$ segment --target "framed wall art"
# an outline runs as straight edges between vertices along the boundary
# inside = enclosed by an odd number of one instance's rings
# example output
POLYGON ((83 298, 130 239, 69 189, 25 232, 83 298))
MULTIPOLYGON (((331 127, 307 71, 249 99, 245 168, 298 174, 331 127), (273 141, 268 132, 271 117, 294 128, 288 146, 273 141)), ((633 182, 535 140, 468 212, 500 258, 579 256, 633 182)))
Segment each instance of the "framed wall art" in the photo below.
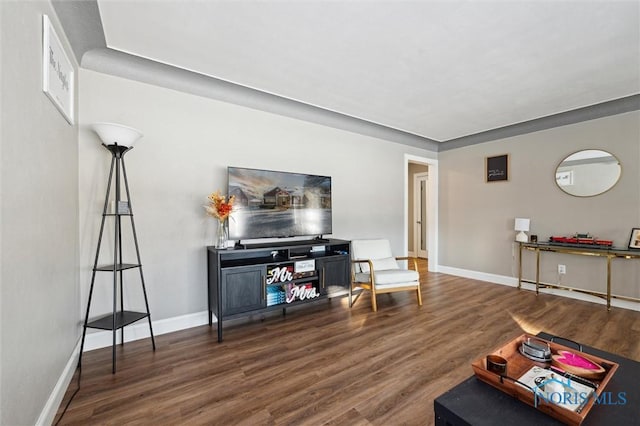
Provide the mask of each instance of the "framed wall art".
POLYGON ((63 47, 61 42, 47 15, 43 15, 43 50, 42 54, 43 80, 43 91, 70 124, 74 125, 74 87, 75 79, 73 66, 63 47))
POLYGON ((632 229, 628 246, 629 249, 640 249, 640 228, 632 228, 632 229))
POLYGON ((509 157, 510 156, 507 154, 489 157, 486 158, 485 170, 486 182, 508 181, 509 177, 509 157))

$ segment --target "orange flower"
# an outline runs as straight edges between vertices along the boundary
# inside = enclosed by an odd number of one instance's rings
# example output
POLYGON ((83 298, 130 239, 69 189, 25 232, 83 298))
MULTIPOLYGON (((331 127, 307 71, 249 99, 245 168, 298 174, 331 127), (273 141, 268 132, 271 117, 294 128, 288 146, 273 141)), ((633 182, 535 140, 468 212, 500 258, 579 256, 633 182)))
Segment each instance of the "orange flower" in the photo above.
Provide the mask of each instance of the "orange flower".
POLYGON ((235 201, 235 196, 230 196, 228 201, 221 195, 219 191, 217 191, 208 195, 209 204, 204 206, 207 213, 209 215, 216 218, 221 221, 225 221, 233 211, 233 205, 235 201))

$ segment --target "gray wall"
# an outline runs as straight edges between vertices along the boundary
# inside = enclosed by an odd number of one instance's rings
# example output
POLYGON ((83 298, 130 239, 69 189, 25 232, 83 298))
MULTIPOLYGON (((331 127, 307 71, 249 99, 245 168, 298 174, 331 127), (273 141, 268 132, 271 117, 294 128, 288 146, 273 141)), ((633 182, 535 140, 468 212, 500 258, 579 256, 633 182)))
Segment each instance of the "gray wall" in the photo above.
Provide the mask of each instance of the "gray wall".
MULTIPOLYGON (((631 228, 640 226, 640 112, 637 111, 439 153, 440 177, 440 265, 509 277, 517 276, 516 255, 514 248, 514 217, 531 218, 531 231, 542 241, 553 235, 568 235, 578 232, 589 232, 597 237, 614 240, 616 246, 627 246, 631 228), (561 191, 555 183, 555 169, 564 157, 575 151, 595 148, 606 149, 621 160, 622 174, 619 182, 613 189, 599 196, 586 198, 571 196, 561 191), (510 154, 510 178, 508 182, 484 183, 484 157, 505 154, 510 154)), ((604 291, 606 275, 605 259, 564 255, 544 254, 542 260, 543 280, 568 284, 604 291), (557 276, 557 263, 567 264, 567 276, 557 276)), ((640 298, 640 261, 613 260, 613 288, 616 293, 640 298)), ((533 278, 533 259, 525 258, 525 272, 529 278, 533 278)))
MULTIPOLYGON (((341 130, 87 70, 80 69, 81 104, 79 144, 80 204, 80 260, 82 300, 86 301, 110 158, 109 153, 99 145, 97 136, 86 127, 96 121, 117 122, 137 128, 145 134, 138 145, 125 156, 152 316, 155 321, 206 311, 206 245, 213 245, 215 221, 205 215, 203 206, 209 193, 218 189, 226 191, 227 181, 226 170, 229 165, 328 175, 332 176, 333 204, 333 236, 340 238, 386 237, 390 239, 395 252, 404 253, 404 204, 405 154, 434 158, 435 153, 341 130)), ((110 311, 111 296, 108 276, 98 276, 92 315, 110 311)), ((133 308, 140 308, 139 281, 132 275, 132 285, 126 287, 126 299, 133 308)), ((108 242, 103 251, 107 260, 113 247, 108 242)))
POLYGON ((79 336, 78 233, 78 169, 77 128, 70 126, 42 91, 42 15, 47 13, 64 44, 64 34, 48 2, 4 2, 0 3, 2 36, 0 52, 2 56, 0 189, 2 203, 0 209, 0 309, 1 313, 0 328, 0 425, 35 424, 72 354, 79 336))

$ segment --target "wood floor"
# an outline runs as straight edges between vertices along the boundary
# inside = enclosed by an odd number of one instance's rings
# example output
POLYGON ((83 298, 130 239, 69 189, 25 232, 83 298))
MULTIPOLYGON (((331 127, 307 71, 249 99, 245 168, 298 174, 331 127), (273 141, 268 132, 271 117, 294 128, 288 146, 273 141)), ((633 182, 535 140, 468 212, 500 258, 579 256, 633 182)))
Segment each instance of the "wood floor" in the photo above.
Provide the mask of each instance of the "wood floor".
MULTIPOLYGON (((524 332, 533 333, 544 331, 640 361, 640 312, 614 308, 609 312, 601 305, 548 295, 441 274, 426 273, 426 261, 421 265, 423 306, 418 308, 413 292, 378 295, 378 313, 371 312, 369 295, 363 295, 353 308, 349 310, 346 297, 286 311, 288 316, 271 315, 266 318, 225 326, 224 343, 217 343, 215 327, 203 326, 156 337, 157 350, 153 353, 149 339, 128 343, 118 349, 118 372, 111 375, 111 348, 84 353, 80 389, 59 424, 109 424, 314 425, 433 425, 433 399, 472 374, 470 362, 524 332)), ((74 378, 58 413, 58 418, 71 393, 78 387, 74 378)))

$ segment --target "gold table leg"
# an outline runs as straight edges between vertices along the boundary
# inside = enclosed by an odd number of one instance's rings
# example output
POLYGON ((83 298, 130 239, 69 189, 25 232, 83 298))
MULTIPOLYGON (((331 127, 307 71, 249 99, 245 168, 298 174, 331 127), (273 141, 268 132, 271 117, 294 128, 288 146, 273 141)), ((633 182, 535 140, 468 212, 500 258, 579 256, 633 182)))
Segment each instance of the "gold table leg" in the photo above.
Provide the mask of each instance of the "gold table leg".
POLYGON ((539 289, 540 263, 540 249, 536 247, 536 294, 539 294, 539 289))
POLYGON ((606 298, 607 304, 607 310, 610 311, 611 309, 611 266, 612 256, 610 255, 608 256, 607 257, 607 294, 606 298))
POLYGON ((518 289, 521 289, 522 279, 522 252, 523 246, 522 248, 522 243, 518 243, 519 245, 519 254, 518 273, 518 289))

